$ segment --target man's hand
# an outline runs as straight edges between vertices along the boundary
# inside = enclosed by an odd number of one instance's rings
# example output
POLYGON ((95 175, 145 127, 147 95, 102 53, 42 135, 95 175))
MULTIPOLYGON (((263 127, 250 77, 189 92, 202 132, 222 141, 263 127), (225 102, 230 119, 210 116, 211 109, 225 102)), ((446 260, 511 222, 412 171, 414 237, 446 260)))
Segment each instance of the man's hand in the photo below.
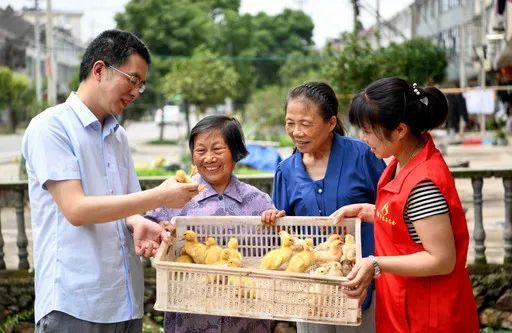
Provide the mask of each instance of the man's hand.
POLYGON ((135 247, 135 251, 138 256, 151 257, 155 255, 162 241, 169 242, 169 234, 162 226, 139 215, 140 216, 134 216, 127 218, 127 224, 129 229, 133 231, 133 235, 135 247))
POLYGON ((160 200, 163 207, 172 208, 181 208, 187 204, 191 199, 193 197, 198 194, 198 183, 177 183, 174 177, 170 177, 161 184, 156 188, 160 191, 160 200))

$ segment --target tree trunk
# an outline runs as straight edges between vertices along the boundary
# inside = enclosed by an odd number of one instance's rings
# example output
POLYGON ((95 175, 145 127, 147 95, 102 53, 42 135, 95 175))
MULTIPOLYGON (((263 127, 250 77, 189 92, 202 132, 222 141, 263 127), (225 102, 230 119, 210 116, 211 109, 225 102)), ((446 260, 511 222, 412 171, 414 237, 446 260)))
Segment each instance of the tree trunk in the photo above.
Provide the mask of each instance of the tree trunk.
POLYGON ((187 135, 185 136, 188 136, 190 132, 191 128, 190 127, 190 116, 189 103, 186 101, 184 101, 184 107, 186 119, 187 131, 187 135))

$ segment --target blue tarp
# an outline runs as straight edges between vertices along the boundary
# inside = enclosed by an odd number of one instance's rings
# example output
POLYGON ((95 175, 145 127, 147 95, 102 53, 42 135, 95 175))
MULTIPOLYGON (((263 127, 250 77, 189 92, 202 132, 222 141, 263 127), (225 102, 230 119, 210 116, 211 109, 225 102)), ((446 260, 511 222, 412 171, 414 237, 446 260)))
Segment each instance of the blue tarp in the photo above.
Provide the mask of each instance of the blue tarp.
POLYGON ((261 145, 255 144, 247 144, 246 146, 249 154, 246 158, 242 159, 239 163, 253 168, 255 169, 272 172, 275 172, 277 166, 282 160, 276 148, 272 147, 266 147, 261 145))

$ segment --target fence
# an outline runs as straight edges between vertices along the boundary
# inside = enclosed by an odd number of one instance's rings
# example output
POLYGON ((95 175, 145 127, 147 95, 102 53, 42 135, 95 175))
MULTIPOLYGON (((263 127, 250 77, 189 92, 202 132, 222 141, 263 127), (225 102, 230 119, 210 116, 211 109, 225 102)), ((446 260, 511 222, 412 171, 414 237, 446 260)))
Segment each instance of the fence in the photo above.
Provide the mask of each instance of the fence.
MULTIPOLYGON (((475 263, 484 265, 487 261, 485 250, 486 233, 484 227, 482 215, 484 204, 482 190, 485 179, 494 178, 502 179, 504 190, 504 198, 505 220, 503 233, 504 245, 504 264, 512 264, 512 169, 464 169, 452 169, 452 175, 456 178, 471 179, 473 193, 474 223, 473 235, 475 255, 475 263)), ((28 242, 25 224, 24 213, 28 203, 27 191, 28 187, 27 181, 0 183, 0 214, 3 207, 14 207, 16 215, 18 256, 19 260, 18 269, 29 269, 29 265, 27 248, 28 242)), ((273 176, 263 175, 247 176, 238 177, 243 181, 255 186, 265 192, 271 194, 273 176)), ((160 184, 165 178, 160 177, 141 177, 140 182, 143 189, 151 188, 160 184)), ((6 270, 4 256, 4 241, 0 222, 0 270, 6 270)))

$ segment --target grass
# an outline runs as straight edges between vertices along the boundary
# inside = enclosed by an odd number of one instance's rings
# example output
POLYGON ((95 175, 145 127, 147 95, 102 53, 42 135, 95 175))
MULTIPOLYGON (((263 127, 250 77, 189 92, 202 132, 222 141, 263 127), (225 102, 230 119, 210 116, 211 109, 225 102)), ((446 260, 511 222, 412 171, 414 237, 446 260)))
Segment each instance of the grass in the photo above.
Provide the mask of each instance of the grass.
POLYGON ((161 139, 163 140, 156 139, 158 140, 153 140, 148 142, 148 144, 155 145, 175 145, 177 144, 177 140, 169 139, 161 139))

